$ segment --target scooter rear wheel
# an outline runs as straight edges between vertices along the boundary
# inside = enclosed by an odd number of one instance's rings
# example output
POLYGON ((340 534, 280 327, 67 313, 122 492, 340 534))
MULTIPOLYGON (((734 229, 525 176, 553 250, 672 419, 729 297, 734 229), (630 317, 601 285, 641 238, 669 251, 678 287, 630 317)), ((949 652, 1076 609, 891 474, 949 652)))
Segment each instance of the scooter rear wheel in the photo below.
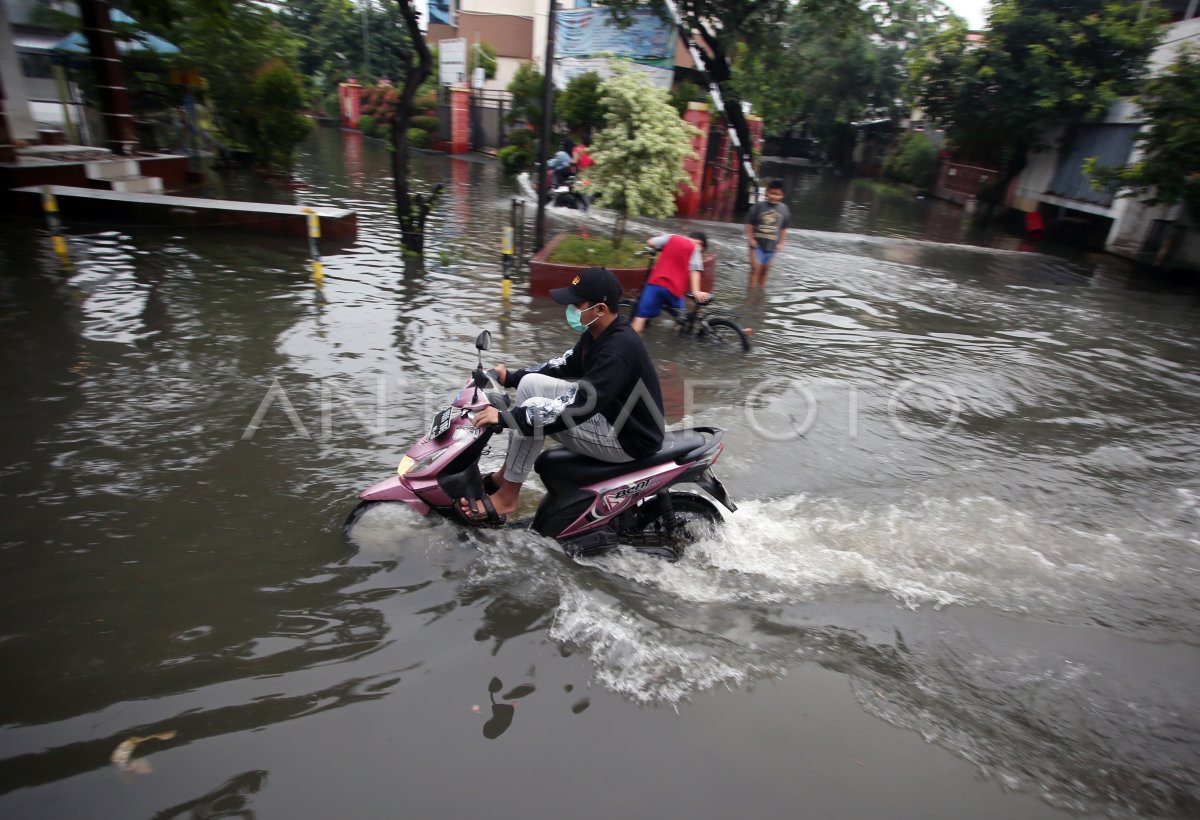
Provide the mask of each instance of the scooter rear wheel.
POLYGON ((723 523, 723 518, 714 504, 706 498, 692 493, 670 492, 672 520, 668 520, 662 499, 658 495, 642 503, 635 512, 633 525, 621 534, 620 541, 633 547, 641 552, 673 562, 682 558, 687 547, 700 540, 723 523))

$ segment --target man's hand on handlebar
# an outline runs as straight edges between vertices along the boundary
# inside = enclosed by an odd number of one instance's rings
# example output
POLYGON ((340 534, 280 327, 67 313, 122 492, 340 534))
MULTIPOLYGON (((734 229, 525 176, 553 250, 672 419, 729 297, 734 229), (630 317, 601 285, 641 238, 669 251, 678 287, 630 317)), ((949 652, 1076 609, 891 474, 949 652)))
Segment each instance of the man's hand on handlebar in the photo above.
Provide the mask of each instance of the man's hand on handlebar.
POLYGON ((706 304, 711 298, 711 293, 702 291, 695 291, 690 294, 697 304, 706 304))
POLYGON ((495 371, 498 377, 498 381, 501 386, 505 386, 507 371, 505 365, 501 364, 495 364, 492 369, 495 371))
POLYGON ((473 426, 478 429, 499 425, 500 417, 499 410, 494 407, 490 406, 475 412, 473 420, 473 426))

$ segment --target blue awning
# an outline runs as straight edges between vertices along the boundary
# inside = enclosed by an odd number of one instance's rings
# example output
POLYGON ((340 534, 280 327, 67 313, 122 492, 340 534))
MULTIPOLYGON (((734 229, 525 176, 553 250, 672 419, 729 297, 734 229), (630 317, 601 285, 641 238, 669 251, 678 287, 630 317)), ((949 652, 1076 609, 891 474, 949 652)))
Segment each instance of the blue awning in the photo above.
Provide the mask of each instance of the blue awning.
MULTIPOLYGON (((138 53, 150 53, 162 55, 176 54, 180 53, 180 48, 160 37, 141 31, 135 31, 132 35, 133 39, 127 40, 119 36, 117 38, 118 51, 123 54, 138 53)), ((82 33, 77 32, 61 39, 52 46, 53 50, 73 54, 88 54, 89 50, 86 39, 82 33)), ((136 20, 118 9, 111 9, 110 18, 114 23, 137 25, 136 20)))

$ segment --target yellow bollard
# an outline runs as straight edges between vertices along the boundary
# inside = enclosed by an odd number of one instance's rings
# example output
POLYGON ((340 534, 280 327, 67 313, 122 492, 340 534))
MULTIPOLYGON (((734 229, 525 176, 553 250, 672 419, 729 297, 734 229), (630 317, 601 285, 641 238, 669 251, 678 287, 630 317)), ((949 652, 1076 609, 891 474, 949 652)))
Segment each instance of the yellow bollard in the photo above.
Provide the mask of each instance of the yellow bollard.
POLYGON ((506 225, 503 229, 501 248, 503 276, 502 283, 502 297, 506 299, 510 297, 512 288, 511 273, 513 261, 513 228, 506 225))
POLYGON ((303 210, 307 219, 307 231, 309 240, 310 264, 315 284, 319 287, 323 284, 324 273, 319 251, 318 242, 320 235, 320 219, 314 210, 307 208, 303 210))
POLYGON ((57 198, 52 192, 49 186, 43 186, 42 193, 43 207, 50 230, 52 246, 64 267, 69 269, 73 268, 66 241, 62 234, 61 221, 59 217, 57 198))

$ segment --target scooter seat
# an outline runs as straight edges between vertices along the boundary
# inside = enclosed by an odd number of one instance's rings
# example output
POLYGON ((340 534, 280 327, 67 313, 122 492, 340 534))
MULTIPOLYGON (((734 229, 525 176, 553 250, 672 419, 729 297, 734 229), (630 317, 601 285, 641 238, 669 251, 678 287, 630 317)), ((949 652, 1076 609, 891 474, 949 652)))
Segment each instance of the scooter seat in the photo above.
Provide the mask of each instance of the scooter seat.
POLYGON ((692 429, 665 433, 663 444, 659 451, 652 456, 628 462, 615 463, 601 461, 575 452, 564 447, 557 447, 544 451, 535 462, 534 469, 544 481, 564 482, 568 480, 576 486, 585 486, 674 460, 705 444, 705 437, 692 429))

